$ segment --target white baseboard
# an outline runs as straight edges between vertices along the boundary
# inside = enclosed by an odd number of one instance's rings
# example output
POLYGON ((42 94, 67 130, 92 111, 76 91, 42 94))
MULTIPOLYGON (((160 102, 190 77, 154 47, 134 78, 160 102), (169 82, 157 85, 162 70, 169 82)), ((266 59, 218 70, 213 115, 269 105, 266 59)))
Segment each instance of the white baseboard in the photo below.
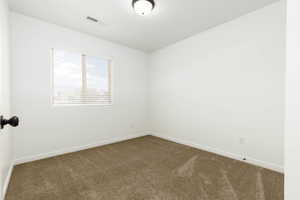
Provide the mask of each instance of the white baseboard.
POLYGON ((250 164, 254 165, 268 169, 281 173, 284 173, 284 169, 283 167, 276 164, 270 163, 263 161, 247 157, 246 158, 246 160, 242 160, 245 158, 245 156, 240 155, 228 152, 215 148, 214 148, 207 146, 198 144, 193 142, 185 141, 181 139, 173 137, 168 136, 164 136, 160 134, 153 132, 149 131, 151 132, 148 132, 148 135, 152 135, 158 137, 175 142, 181 144, 193 147, 198 149, 217 154, 223 156, 227 157, 244 162, 250 164))
POLYGON ((80 146, 76 146, 59 150, 51 152, 39 154, 38 155, 30 156, 25 157, 16 159, 14 163, 16 164, 14 165, 25 163, 43 159, 52 157, 65 154, 79 151, 87 149, 105 145, 123 141, 140 137, 147 135, 147 132, 143 132, 139 133, 127 135, 120 137, 102 140, 101 141, 85 145, 80 146))
POLYGON ((255 159, 248 157, 244 161, 245 156, 232 153, 228 152, 215 148, 187 141, 177 138, 168 136, 164 136, 155 132, 151 131, 146 131, 141 133, 128 135, 121 137, 103 140, 98 142, 86 145, 73 147, 47 153, 40 154, 21 158, 15 160, 15 164, 20 164, 33 161, 52 157, 64 154, 78 151, 95 147, 101 146, 118 142, 148 135, 152 135, 158 137, 175 142, 181 144, 189 146, 202 150, 210 152, 227 157, 244 162, 265 168, 282 173, 284 173, 284 169, 282 166, 255 159))
POLYGON ((2 197, 0 199, 3 200, 4 200, 8 187, 11 177, 14 165, 12 164, 14 163, 12 163, 9 170, 7 177, 6 176, 3 188, 2 192, 3 190, 2 197))

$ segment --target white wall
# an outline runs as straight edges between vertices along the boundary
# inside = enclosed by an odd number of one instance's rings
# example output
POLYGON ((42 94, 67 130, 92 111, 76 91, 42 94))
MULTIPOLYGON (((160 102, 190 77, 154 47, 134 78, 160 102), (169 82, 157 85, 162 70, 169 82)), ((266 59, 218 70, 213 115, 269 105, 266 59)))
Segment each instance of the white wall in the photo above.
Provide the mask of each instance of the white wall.
POLYGON ((48 155, 53 155, 57 151, 71 150, 76 147, 139 135, 148 130, 147 123, 147 55, 139 51, 98 39, 88 35, 74 31, 18 14, 12 12, 11 16, 12 30, 12 88, 13 112, 19 116, 21 120, 20 128, 14 130, 16 151, 16 157, 18 161, 25 161, 48 155), (114 102, 113 106, 85 106, 51 107, 50 98, 52 94, 50 80, 51 63, 50 52, 51 48, 63 49, 78 52, 82 52, 88 55, 113 58, 114 63, 113 70, 113 96, 114 102))
POLYGON ((13 112, 21 117, 21 126, 14 130, 16 141, 16 156, 18 161, 25 161, 70 150, 76 147, 140 135, 149 130, 160 136, 183 142, 240 159, 245 157, 252 162, 281 171, 283 164, 283 146, 285 59, 285 3, 282 1, 269 6, 175 44, 150 55, 51 24, 15 13, 11 13, 12 23, 12 90, 13 112), (57 48, 81 52, 96 56, 113 57, 115 62, 114 71, 114 105, 110 107, 92 106, 52 107, 50 100, 51 91, 50 82, 50 48, 57 48), (149 72, 148 65, 149 59, 151 64, 149 72))
POLYGON ((285 144, 285 200, 292 200, 299 199, 300 195, 299 185, 300 173, 300 161, 299 157, 300 151, 300 94, 299 90, 300 86, 300 58, 299 54, 300 50, 300 25, 299 21, 300 17, 300 0, 288 0, 287 3, 287 72, 286 76, 287 82, 286 102, 287 106, 286 113, 286 121, 285 144))
MULTIPOLYGON (((0 115, 4 115, 6 119, 7 118, 11 117, 10 114, 10 75, 9 54, 10 50, 9 49, 9 35, 8 12, 8 6, 6 0, 0 0, 0 115)), ((2 199, 8 184, 9 177, 12 167, 13 162, 12 143, 12 135, 9 126, 6 126, 5 129, 0 130, 0 199, 2 199)))
POLYGON ((151 59, 150 77, 151 113, 153 131, 162 136, 198 146, 214 151, 235 157, 246 157, 255 163, 270 167, 282 171, 283 161, 283 135, 284 113, 285 38, 285 5, 283 1, 271 5, 230 22, 211 29, 154 53, 151 59))

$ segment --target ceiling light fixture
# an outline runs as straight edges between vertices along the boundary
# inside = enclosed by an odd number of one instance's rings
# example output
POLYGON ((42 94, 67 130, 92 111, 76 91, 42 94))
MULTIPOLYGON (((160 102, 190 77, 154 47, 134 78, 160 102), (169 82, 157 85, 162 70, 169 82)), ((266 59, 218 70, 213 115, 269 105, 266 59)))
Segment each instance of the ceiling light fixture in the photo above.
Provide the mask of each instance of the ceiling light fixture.
POLYGON ((137 14, 142 15, 143 15, 143 16, 151 13, 155 6, 155 4, 154 0, 133 0, 132 5, 132 6, 137 14))

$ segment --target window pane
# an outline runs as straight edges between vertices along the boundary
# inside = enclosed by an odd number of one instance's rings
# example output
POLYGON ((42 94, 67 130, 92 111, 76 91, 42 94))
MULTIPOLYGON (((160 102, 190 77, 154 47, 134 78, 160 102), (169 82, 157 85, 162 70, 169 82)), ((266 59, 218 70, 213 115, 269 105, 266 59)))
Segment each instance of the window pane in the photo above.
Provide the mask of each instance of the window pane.
POLYGON ((110 89, 110 61, 94 57, 86 56, 79 53, 72 53, 60 50, 53 50, 53 72, 54 100, 54 104, 69 104, 76 105, 80 104, 103 105, 109 105, 112 101, 110 89))
POLYGON ((53 79, 54 83, 54 100, 57 101, 65 101, 69 98, 76 96, 80 96, 81 92, 82 79, 81 68, 81 54, 77 53, 72 53, 64 51, 58 50, 54 50, 53 53, 54 75, 53 79))
POLYGON ((94 92, 102 94, 108 94, 109 92, 109 65, 110 61, 108 60, 101 59, 94 57, 87 56, 86 58, 87 76, 87 90, 92 93, 94 92))

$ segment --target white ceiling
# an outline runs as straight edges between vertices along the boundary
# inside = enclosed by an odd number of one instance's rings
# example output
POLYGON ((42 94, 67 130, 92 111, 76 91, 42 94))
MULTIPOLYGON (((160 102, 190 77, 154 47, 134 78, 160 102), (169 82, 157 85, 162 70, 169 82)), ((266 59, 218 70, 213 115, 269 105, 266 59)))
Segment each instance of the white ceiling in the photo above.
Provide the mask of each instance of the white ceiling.
POLYGON ((156 8, 149 16, 140 16, 135 14, 131 6, 132 0, 9 0, 11 9, 26 15, 31 16, 53 23, 94 35, 104 39, 112 41, 134 48, 149 52, 159 49, 200 32, 217 25, 225 22, 274 2, 278 0, 156 0, 156 8), (87 15, 103 21, 103 24, 96 24, 86 20, 87 15))

